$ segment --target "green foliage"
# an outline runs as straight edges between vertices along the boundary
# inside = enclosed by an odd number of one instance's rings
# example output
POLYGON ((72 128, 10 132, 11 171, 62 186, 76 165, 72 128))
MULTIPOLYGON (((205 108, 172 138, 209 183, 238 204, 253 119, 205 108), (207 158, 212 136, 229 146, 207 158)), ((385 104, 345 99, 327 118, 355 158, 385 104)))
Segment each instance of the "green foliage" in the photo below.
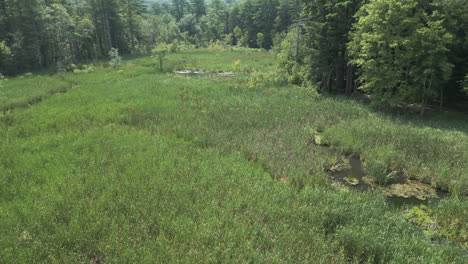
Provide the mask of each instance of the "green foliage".
POLYGON ((109 49, 118 46, 120 54, 145 55, 150 54, 155 45, 161 42, 170 43, 183 41, 185 46, 207 47, 211 43, 222 42, 224 48, 234 45, 253 48, 260 47, 270 49, 273 43, 273 34, 286 31, 293 18, 298 17, 301 5, 298 0, 250 0, 234 3, 221 0, 206 1, 202 0, 176 0, 153 3, 148 8, 143 0, 97 0, 77 1, 71 0, 49 1, 25 0, 19 2, 16 0, 3 3, 0 8, 0 72, 6 74, 19 74, 25 71, 56 66, 60 73, 67 71, 68 64, 107 58, 109 49), (257 42, 257 35, 261 31, 264 35, 261 45, 257 42))
POLYGON ((236 39, 237 45, 240 46, 245 46, 245 43, 242 43, 246 41, 241 41, 243 37, 243 33, 241 29, 237 26, 236 26, 233 31, 234 36, 236 39))
POLYGON ((441 237, 449 239, 458 242, 468 250, 468 223, 466 220, 468 217, 468 204, 464 198, 454 197, 453 199, 449 199, 442 201, 434 207, 433 212, 433 217, 437 223, 441 237))
POLYGON ((10 48, 6 45, 5 41, 1 41, 3 42, 0 42, 0 72, 7 73, 12 71, 13 63, 14 56, 10 48))
POLYGON ((183 17, 188 8, 188 4, 187 0, 171 0, 172 4, 172 12, 177 21, 180 21, 183 17))
POLYGON ((449 33, 453 35, 453 39, 449 45, 450 53, 449 51, 448 58, 449 62, 453 65, 453 71, 447 84, 444 88, 446 95, 446 99, 454 101, 453 100, 458 99, 460 89, 463 90, 463 86, 460 85, 468 71, 468 6, 464 0, 434 0, 433 2, 434 8, 440 15, 443 19, 443 25, 449 33))
POLYGON ((232 34, 225 34, 224 39, 224 44, 225 48, 231 47, 233 44, 233 38, 232 34))
POLYGON ((168 50, 171 53, 175 53, 179 50, 179 46, 177 41, 175 40, 169 45, 168 50))
POLYGON ((349 64, 349 59, 346 50, 346 46, 349 41, 349 33, 356 18, 355 15, 365 1, 355 0, 318 0, 305 3, 303 15, 305 22, 305 29, 307 33, 305 36, 298 36, 305 38, 307 51, 305 59, 299 63, 307 67, 309 73, 308 80, 317 85, 320 91, 327 93, 338 92, 340 93, 345 92, 349 95, 354 88, 354 78, 352 74, 353 69, 349 64))
POLYGON ((81 67, 79 67, 75 66, 72 71, 73 73, 78 74, 83 74, 90 73, 94 71, 94 67, 91 65, 81 65, 81 67))
POLYGON ((111 48, 108 53, 110 60, 110 62, 109 62, 112 67, 117 68, 121 66, 122 56, 121 58, 118 51, 119 50, 115 48, 111 48))
POLYGON ((427 100, 436 98, 439 90, 439 85, 444 85, 443 81, 449 78, 452 66, 447 62, 447 47, 451 40, 451 36, 441 25, 442 21, 435 16, 429 16, 422 10, 415 11, 417 4, 415 0, 395 1, 374 0, 366 4, 358 14, 359 20, 356 24, 349 47, 350 54, 354 57, 352 62, 359 67, 361 75, 360 79, 362 84, 361 89, 374 95, 377 103, 386 103, 395 104, 403 100, 412 101, 421 101, 425 104, 427 100))
POLYGON ((207 26, 209 31, 207 32, 208 36, 211 40, 221 40, 226 32, 227 8, 224 1, 220 0, 213 0, 209 2, 207 10, 207 26))
POLYGON ((466 75, 464 81, 462 82, 462 86, 464 90, 464 91, 468 96, 468 75, 466 75))
POLYGON ((203 15, 207 14, 206 13, 206 7, 205 0, 190 0, 192 14, 194 14, 198 21, 203 15))
POLYGON ((467 249, 468 249, 468 226, 465 220, 468 217, 467 212, 467 208, 468 204, 456 197, 452 199, 442 201, 432 208, 423 205, 418 207, 414 207, 405 214, 406 218, 411 222, 423 228, 426 235, 434 239, 449 239, 457 242, 467 249))
POLYGON ((156 46, 152 51, 153 56, 156 57, 159 63, 159 68, 162 72, 163 68, 163 62, 167 54, 173 50, 177 50, 176 46, 173 44, 167 45, 169 44, 164 43, 160 43, 156 45, 156 46))
MULTIPOLYGON (((436 228, 435 223, 431 216, 429 216, 433 214, 432 210, 427 208, 427 207, 423 205, 418 207, 414 207, 405 214, 405 215, 408 219, 410 221, 425 228, 426 229, 434 229, 436 228)), ((432 234, 434 233, 426 233, 430 236, 434 235, 432 234)))
MULTIPOLYGON (((423 116, 426 104, 438 101, 441 107, 447 101, 452 102, 460 100, 460 93, 463 89, 460 85, 468 69, 466 28, 468 24, 467 5, 461 0, 439 0, 424 2, 414 0, 396 1, 373 0, 369 1, 345 0, 336 0, 330 1, 321 0, 305 2, 300 22, 296 24, 296 43, 302 42, 301 38, 306 40, 303 47, 306 51, 302 57, 296 55, 295 64, 286 54, 297 53, 298 45, 279 45, 279 41, 272 37, 274 43, 280 53, 280 65, 293 83, 307 83, 324 93, 344 93, 349 96, 358 88, 372 96, 372 103, 379 106, 397 105, 403 103, 421 103, 421 114, 423 116)), ((278 10, 277 22, 289 21, 289 32, 293 31, 290 12, 278 10)), ((280 1, 280 6, 287 10, 293 6, 293 1, 280 1)), ((284 39, 280 31, 277 38, 284 39)), ((246 39, 249 40, 249 32, 246 32, 246 39)))
POLYGON ((263 33, 259 32, 256 37, 257 46, 262 49, 265 41, 265 37, 263 33))
POLYGON ((5 76, 0 73, 0 87, 3 87, 2 83, 7 82, 5 81, 9 81, 8 80, 5 76))
POLYGON ((283 40, 281 44, 280 51, 277 56, 278 71, 281 75, 286 76, 291 84, 298 85, 302 85, 308 83, 310 79, 310 71, 307 70, 307 66, 303 64, 305 57, 308 52, 304 38, 298 38, 298 32, 299 28, 296 27, 294 31, 289 32, 283 40))
POLYGON ((76 69, 77 69, 77 65, 72 63, 73 64, 68 65, 67 69, 68 71, 72 71, 76 69))

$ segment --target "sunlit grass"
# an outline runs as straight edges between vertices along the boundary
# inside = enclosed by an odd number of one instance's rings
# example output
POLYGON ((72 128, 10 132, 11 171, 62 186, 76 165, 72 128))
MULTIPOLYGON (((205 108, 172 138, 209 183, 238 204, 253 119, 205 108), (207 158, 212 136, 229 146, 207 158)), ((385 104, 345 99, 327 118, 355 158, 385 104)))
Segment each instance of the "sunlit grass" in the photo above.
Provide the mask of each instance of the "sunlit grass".
MULTIPOLYGON (((50 88, 73 84, 73 89, 47 97, 39 103, 17 108, 0 117, 0 260, 18 263, 43 262, 72 263, 76 262, 189 263, 296 263, 305 262, 324 263, 361 262, 384 263, 465 263, 466 251, 459 246, 464 237, 444 235, 441 241, 433 242, 420 227, 411 224, 402 215, 389 207, 381 193, 361 193, 333 187, 327 171, 346 151, 362 155, 368 166, 382 163, 386 168, 403 170, 407 175, 456 192, 460 196, 434 205, 434 217, 445 231, 466 228, 465 214, 455 208, 466 207, 465 188, 467 173, 466 154, 467 130, 458 119, 416 121, 409 117, 387 116, 349 99, 312 96, 295 87, 285 86, 264 76, 249 83, 250 73, 257 69, 269 77, 274 69, 274 55, 267 52, 198 50, 170 54, 164 71, 158 71, 153 58, 128 59, 120 69, 97 67, 93 73, 32 78, 48 78, 49 86, 40 86, 43 94, 47 94, 50 88), (212 71, 230 71, 235 67, 241 72, 234 77, 204 76, 190 78, 173 73, 173 69, 201 69, 212 71), (320 128, 333 148, 312 145, 312 130, 320 128)), ((2 102, 26 102, 32 80, 12 79, 5 88, 10 96, 2 102)))

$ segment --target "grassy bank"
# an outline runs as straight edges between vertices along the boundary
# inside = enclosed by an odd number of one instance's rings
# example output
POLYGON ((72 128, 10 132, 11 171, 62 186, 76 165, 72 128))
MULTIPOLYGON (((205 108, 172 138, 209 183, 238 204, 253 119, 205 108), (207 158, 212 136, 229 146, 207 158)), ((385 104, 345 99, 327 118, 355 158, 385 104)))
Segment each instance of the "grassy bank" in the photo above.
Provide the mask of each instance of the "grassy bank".
MULTIPOLYGON (((305 90, 274 81, 274 57, 270 53, 246 50, 229 52, 198 50, 170 55, 165 72, 158 72, 154 59, 143 58, 126 61, 120 69, 97 67, 92 73, 31 78, 48 78, 49 85, 35 91, 46 95, 55 86, 74 85, 65 93, 57 93, 28 108, 17 108, 1 117, 0 138, 0 222, 2 226, 0 242, 0 261, 9 262, 147 262, 298 263, 302 262, 339 263, 348 261, 357 262, 430 263, 465 262, 468 254, 462 246, 466 238, 466 207, 468 127, 462 116, 415 119, 411 116, 399 117, 377 112, 352 100, 317 96, 305 90), (435 224, 456 234, 441 233, 437 240, 426 232, 425 226, 411 223, 403 212, 393 210, 379 192, 361 193, 333 187, 326 169, 342 161, 345 151, 362 155, 370 171, 402 170, 409 177, 421 179, 450 190, 459 196, 431 206, 435 224), (195 77, 185 77, 172 73, 170 69, 197 69, 239 72, 233 77, 210 75, 195 77), (333 149, 312 145, 315 128, 323 130, 333 149)), ((1 99, 3 105, 27 101, 26 91, 35 89, 28 79, 11 79, 3 87, 10 95, 1 99)))

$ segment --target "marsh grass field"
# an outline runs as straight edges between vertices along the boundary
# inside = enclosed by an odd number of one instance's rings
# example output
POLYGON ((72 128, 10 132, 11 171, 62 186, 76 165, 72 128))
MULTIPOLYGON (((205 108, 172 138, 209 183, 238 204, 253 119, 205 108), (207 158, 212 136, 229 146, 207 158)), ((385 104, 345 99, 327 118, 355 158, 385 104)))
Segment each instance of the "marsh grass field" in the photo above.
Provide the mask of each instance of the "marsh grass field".
POLYGON ((319 95, 307 89, 288 85, 277 76, 274 53, 249 49, 228 51, 201 49, 184 51, 168 56, 163 71, 159 71, 156 59, 149 57, 128 59, 117 69, 100 63, 89 73, 14 77, 0 86, 0 263, 467 263, 468 181, 468 115, 461 113, 431 111, 422 119, 413 113, 377 110, 355 99, 319 95), (447 198, 430 200, 420 207, 395 207, 378 189, 361 192, 335 182, 328 171, 333 167, 346 166, 351 156, 361 159, 368 175, 381 185, 393 184, 388 176, 394 172, 450 193, 447 198), (234 76, 208 75, 188 77, 173 72, 186 69, 200 69, 212 72, 236 72, 234 76), (329 147, 314 145, 314 131, 319 131, 329 147))

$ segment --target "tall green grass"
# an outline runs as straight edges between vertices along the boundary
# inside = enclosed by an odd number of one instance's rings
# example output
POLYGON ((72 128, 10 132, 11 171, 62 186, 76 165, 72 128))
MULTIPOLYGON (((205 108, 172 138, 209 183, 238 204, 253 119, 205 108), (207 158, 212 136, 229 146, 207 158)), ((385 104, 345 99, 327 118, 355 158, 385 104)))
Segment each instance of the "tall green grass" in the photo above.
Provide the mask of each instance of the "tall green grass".
POLYGON ((36 103, 56 93, 65 92, 72 87, 72 84, 65 81, 59 76, 27 76, 29 75, 15 78, 14 81, 5 81, 0 88, 0 111, 5 111, 20 107, 26 107, 36 103))
POLYGON ((2 224, 0 255, 3 262, 18 263, 42 262, 65 263, 98 261, 107 262, 183 262, 222 262, 291 263, 317 261, 322 263, 356 261, 411 263, 416 261, 435 262, 463 262, 463 251, 447 244, 434 244, 419 231, 386 208, 382 195, 306 188, 299 193, 292 186, 273 181, 264 170, 254 163, 248 162, 238 155, 220 155, 215 149, 202 150, 180 139, 158 135, 120 125, 108 125, 89 129, 85 132, 64 132, 53 136, 46 134, 15 140, 2 149, 2 199, 0 220, 2 224))
POLYGON ((412 122, 404 123, 395 122, 394 118, 386 118, 375 114, 371 114, 363 118, 351 120, 337 124, 326 129, 325 135, 329 140, 331 144, 343 149, 360 154, 367 160, 367 165, 370 169, 382 167, 382 173, 387 174, 392 171, 402 171, 408 177, 422 180, 442 189, 447 190, 455 194, 466 194, 468 187, 468 133, 454 129, 444 129, 415 126, 412 122))
MULTIPOLYGON (((157 263, 220 263, 299 263, 303 262, 332 263, 352 262, 389 263, 465 263, 467 258, 466 249, 460 248, 460 236, 445 236, 434 242, 422 228, 407 221, 401 212, 394 211, 379 192, 360 193, 332 186, 326 169, 342 159, 342 153, 351 151, 362 154, 368 164, 382 162, 386 166, 415 171, 408 176, 427 179, 426 174, 412 167, 418 164, 435 172, 444 168, 450 172, 430 179, 431 183, 459 190, 459 197, 433 205, 436 222, 446 230, 466 229, 466 221, 457 220, 455 229, 447 223, 454 219, 466 220, 465 214, 454 209, 467 204, 462 188, 468 165, 460 162, 458 168, 450 167, 452 161, 462 161, 466 155, 449 157, 436 153, 440 149, 449 154, 459 153, 455 143, 466 140, 466 130, 454 120, 446 119, 443 129, 434 127, 434 120, 416 122, 408 118, 388 117, 351 100, 311 96, 300 89, 281 85, 268 78, 274 69, 274 56, 268 52, 196 50, 169 56, 165 71, 159 72, 150 57, 127 60, 120 69, 100 67, 88 74, 65 74, 50 81, 52 87, 63 82, 75 86, 66 93, 58 93, 27 108, 17 108, 0 117, 0 262, 11 263, 49 262, 56 263, 105 262, 157 263), (242 70, 236 77, 213 76, 189 77, 176 75, 172 70, 189 68, 229 71, 234 67, 242 70), (312 145, 314 128, 320 128, 337 151, 312 145), (439 166, 432 165, 432 157, 438 157, 439 166)), ((12 79, 8 83, 11 92, 18 88, 18 99, 24 91, 24 79, 12 79)))

